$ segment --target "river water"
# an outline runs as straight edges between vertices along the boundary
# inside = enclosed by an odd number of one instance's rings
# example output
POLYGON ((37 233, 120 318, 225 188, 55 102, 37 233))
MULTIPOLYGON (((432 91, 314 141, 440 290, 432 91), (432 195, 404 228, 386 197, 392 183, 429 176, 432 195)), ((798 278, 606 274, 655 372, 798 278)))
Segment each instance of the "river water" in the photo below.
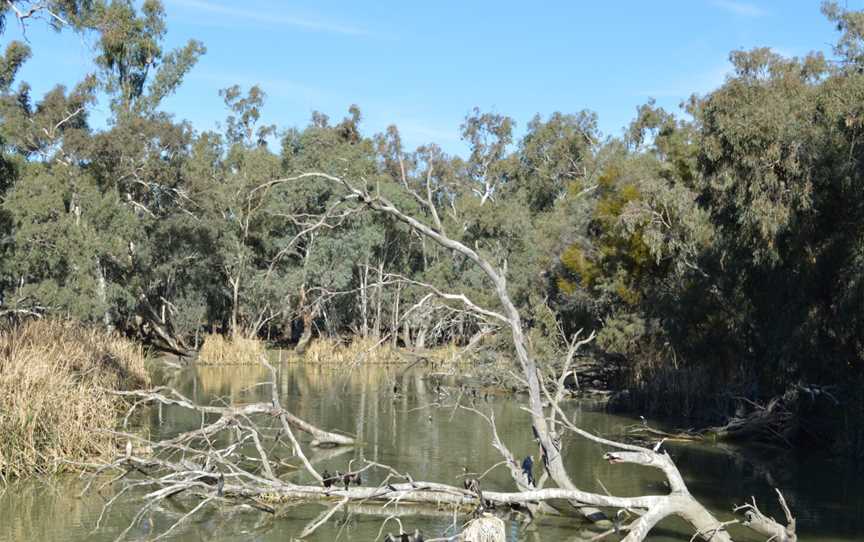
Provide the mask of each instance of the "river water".
MULTIPOLYGON (((352 448, 308 452, 319 471, 347 470, 349 460, 370 459, 412 474, 415 479, 460 484, 463 469, 481 473, 502 459, 490 444, 491 433, 485 421, 475 414, 430 404, 454 404, 459 389, 451 388, 448 397, 438 397, 436 386, 419 374, 402 374, 401 369, 376 367, 352 369, 294 364, 279 366, 278 377, 284 407, 321 427, 355 434, 362 443, 352 448)), ((783 452, 673 443, 666 446, 681 470, 692 493, 724 520, 731 519, 731 507, 754 495, 763 511, 782 517, 772 493, 775 486, 781 488, 798 519, 799 540, 819 542, 864 540, 864 477, 850 465, 827 457, 783 452)), ((122 497, 95 532, 93 528, 106 500, 113 495, 110 488, 78 497, 84 483, 72 475, 48 480, 29 480, 0 488, 0 542, 41 540, 91 541, 114 540, 134 518, 141 493, 122 497)), ((213 508, 200 513, 168 540, 262 541, 291 540, 326 509, 320 504, 311 504, 282 509, 275 518, 265 513, 213 508)), ((564 437, 564 454, 574 481, 585 490, 628 496, 665 492, 660 472, 631 465, 610 465, 602 460, 603 448, 575 437, 564 437)), ((166 377, 166 382, 201 403, 228 401, 238 404, 270 399, 266 387, 256 385, 269 377, 261 367, 190 367, 166 377)), ((374 541, 386 516, 398 514, 407 532, 420 529, 427 538, 453 534, 454 517, 445 511, 428 515, 413 515, 410 509, 370 507, 341 510, 307 540, 374 541)), ((520 407, 521 397, 488 396, 481 391, 474 406, 494 413, 501 438, 518 457, 537 453, 527 415, 520 407)), ((583 541, 596 534, 568 519, 544 519, 526 528, 513 518, 507 525, 509 541, 583 541)), ((638 420, 608 414, 586 402, 566 405, 578 425, 596 433, 614 436, 638 420)), ((200 426, 200 416, 177 408, 153 409, 148 415, 153 432, 170 435, 200 426)), ((188 509, 178 508, 151 513, 126 538, 134 540, 151 540, 188 509)), ((662 523, 650 541, 688 541, 692 534, 684 524, 672 519, 662 523)), ((484 488, 512 490, 512 483, 504 468, 496 468, 482 480, 484 488)), ((736 541, 761 540, 734 526, 730 529, 736 541)), ((307 473, 296 472, 291 481, 310 482, 307 473)), ((391 520, 383 531, 399 532, 397 524, 391 520)), ((285 450, 284 460, 294 461, 285 450)))

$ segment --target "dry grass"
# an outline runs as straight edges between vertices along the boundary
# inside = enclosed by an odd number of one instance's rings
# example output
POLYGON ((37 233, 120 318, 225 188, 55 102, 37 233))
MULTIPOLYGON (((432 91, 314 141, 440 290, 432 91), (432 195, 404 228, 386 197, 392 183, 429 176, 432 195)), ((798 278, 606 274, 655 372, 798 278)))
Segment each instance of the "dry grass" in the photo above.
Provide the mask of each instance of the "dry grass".
POLYGON ((111 333, 71 323, 52 320, 29 321, 13 329, 0 332, 0 477, 6 479, 61 470, 65 461, 81 461, 115 452, 113 438, 103 432, 114 428, 122 401, 111 394, 110 390, 143 387, 149 382, 144 364, 144 356, 141 347, 126 339, 111 333))
POLYGON ((261 356, 265 354, 266 350, 265 344, 260 340, 240 337, 227 338, 218 334, 210 334, 205 337, 204 342, 198 356, 198 362, 203 364, 216 365, 247 364, 258 364, 261 356))
POLYGON ((318 364, 377 364, 381 365, 394 364, 408 364, 416 362, 421 358, 431 361, 437 368, 472 364, 475 360, 471 353, 464 355, 463 348, 453 344, 444 345, 416 352, 400 348, 393 348, 389 342, 379 343, 376 339, 355 337, 351 341, 346 343, 338 340, 326 339, 317 339, 310 344, 303 356, 293 356, 296 361, 318 364))
POLYGON ((398 350, 394 350, 388 343, 379 345, 376 340, 357 337, 347 343, 336 340, 318 339, 310 344, 301 360, 308 363, 325 364, 391 364, 406 363, 407 359, 399 354, 398 350))

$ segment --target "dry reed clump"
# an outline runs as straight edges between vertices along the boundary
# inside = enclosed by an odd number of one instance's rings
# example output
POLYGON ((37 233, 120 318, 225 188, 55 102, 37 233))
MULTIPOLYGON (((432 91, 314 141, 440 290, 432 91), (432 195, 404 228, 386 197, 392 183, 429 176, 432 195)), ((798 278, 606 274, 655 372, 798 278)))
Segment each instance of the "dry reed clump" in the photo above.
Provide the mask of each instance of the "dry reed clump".
POLYGON ((258 364, 261 356, 265 354, 266 350, 264 343, 258 339, 241 337, 227 338, 218 334, 210 334, 205 337, 204 342, 198 356, 198 363, 214 365, 245 364, 258 364))
POLYGON ((319 339, 311 343, 302 356, 293 356, 296 361, 321 364, 409 364, 421 361, 431 362, 436 368, 467 366, 475 364, 477 360, 474 352, 465 352, 464 348, 451 343, 419 351, 391 347, 389 342, 381 342, 372 338, 356 337, 346 343, 336 339, 319 339))
POLYGON ((319 339, 311 343, 302 357, 301 361, 320 364, 393 364, 404 363, 411 360, 399 354, 398 350, 391 347, 389 343, 381 344, 375 339, 357 337, 347 343, 332 339, 319 339))
POLYGON ((104 432, 114 429, 123 401, 111 394, 111 390, 140 388, 149 384, 142 348, 129 340, 112 333, 72 323, 53 320, 35 320, 0 332, 0 477, 4 480, 40 473, 62 470, 67 461, 81 461, 115 452, 116 447, 112 437, 104 432))

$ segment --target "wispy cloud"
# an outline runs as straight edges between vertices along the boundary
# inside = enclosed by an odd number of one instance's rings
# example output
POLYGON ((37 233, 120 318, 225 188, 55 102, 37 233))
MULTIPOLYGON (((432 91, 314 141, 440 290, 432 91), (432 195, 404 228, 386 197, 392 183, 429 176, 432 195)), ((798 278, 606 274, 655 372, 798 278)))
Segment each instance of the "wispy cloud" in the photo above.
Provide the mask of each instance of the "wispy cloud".
POLYGON ((731 0, 715 0, 711 3, 716 7, 717 7, 739 16, 755 18, 765 16, 769 14, 768 11, 752 3, 742 2, 731 0))
POLYGON ((640 91, 632 94, 636 96, 641 97, 686 99, 692 94, 705 94, 721 86, 732 71, 733 67, 727 60, 701 72, 660 82, 657 87, 640 91))
MULTIPOLYGON (((253 5, 246 3, 247 8, 241 9, 210 0, 169 0, 172 4, 214 15, 219 15, 260 24, 292 26, 310 31, 355 36, 371 36, 371 32, 359 27, 342 24, 318 18, 308 18, 287 14, 279 9, 257 9, 253 5)), ((211 21, 201 21, 207 23, 211 21)))

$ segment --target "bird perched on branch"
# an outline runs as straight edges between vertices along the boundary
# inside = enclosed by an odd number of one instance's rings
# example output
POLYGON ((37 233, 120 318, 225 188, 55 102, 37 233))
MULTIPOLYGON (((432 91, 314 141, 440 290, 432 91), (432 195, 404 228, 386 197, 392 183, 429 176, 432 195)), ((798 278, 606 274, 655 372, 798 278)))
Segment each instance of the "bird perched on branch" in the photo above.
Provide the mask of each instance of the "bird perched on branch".
MULTIPOLYGON (((548 473, 549 467, 549 459, 546 448, 544 445, 536 426, 532 424, 531 426, 534 439, 538 444, 540 449, 540 457, 543 463, 544 468, 548 473)), ((533 465, 533 458, 532 463, 533 465)))
POLYGON ((523 459, 521 465, 521 469, 527 480, 529 486, 535 487, 535 480, 533 474, 533 458, 530 454, 523 459))
MULTIPOLYGON (((322 485, 326 488, 330 488, 334 481, 334 477, 325 469, 322 474, 322 485)), ((338 471, 337 474, 338 477, 338 471)))
POLYGON ((477 496, 478 500, 478 510, 483 509, 483 497, 479 482, 476 478, 468 477, 468 471, 467 467, 463 467, 463 471, 465 476, 466 476, 463 482, 463 487, 467 490, 473 492, 477 496))
POLYGON ((342 481, 345 488, 347 490, 350 484, 353 483, 359 486, 361 483, 361 478, 359 473, 353 472, 347 472, 342 475, 342 481))
POLYGON ((221 473, 220 474, 217 484, 217 495, 218 497, 222 497, 224 493, 224 488, 225 480, 224 473, 219 472, 221 473))

